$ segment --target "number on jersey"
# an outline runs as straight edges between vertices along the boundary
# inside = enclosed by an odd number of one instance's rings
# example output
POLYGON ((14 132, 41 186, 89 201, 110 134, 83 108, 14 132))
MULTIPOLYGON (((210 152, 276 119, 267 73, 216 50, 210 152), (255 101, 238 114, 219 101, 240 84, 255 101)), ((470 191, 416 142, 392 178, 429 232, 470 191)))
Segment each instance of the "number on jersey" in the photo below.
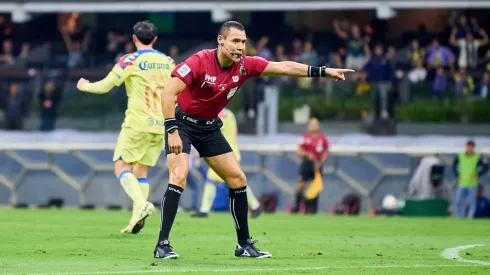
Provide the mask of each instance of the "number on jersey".
POLYGON ((157 86, 152 92, 150 87, 146 87, 145 90, 145 95, 146 107, 147 111, 153 110, 152 111, 156 114, 163 114, 160 110, 160 106, 158 98, 158 94, 161 94, 164 88, 163 86, 157 86))

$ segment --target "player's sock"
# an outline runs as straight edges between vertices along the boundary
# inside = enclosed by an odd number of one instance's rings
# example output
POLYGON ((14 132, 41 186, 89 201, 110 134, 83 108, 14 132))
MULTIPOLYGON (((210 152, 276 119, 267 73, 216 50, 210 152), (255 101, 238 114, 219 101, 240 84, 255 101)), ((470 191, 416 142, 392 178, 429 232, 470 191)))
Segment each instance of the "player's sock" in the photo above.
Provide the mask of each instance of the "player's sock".
POLYGON ((296 193, 295 204, 293 210, 295 211, 299 211, 303 195, 302 196, 302 192, 297 191, 296 193))
POLYGON ((204 186, 203 194, 202 199, 200 210, 201 213, 209 213, 211 210, 216 194, 216 186, 214 182, 207 182, 204 186))
POLYGON ((260 204, 253 192, 249 185, 247 188, 247 197, 248 203, 251 209, 254 210, 258 209, 260 205, 260 204))
POLYGON ((128 195, 132 200, 135 205, 140 205, 146 202, 145 198, 144 198, 139 186, 138 180, 129 170, 125 170, 121 172, 119 177, 120 183, 123 188, 128 195))
POLYGON ((159 242, 166 240, 169 238, 170 231, 172 227, 177 211, 179 205, 179 201, 182 193, 184 189, 178 186, 169 183, 167 190, 162 200, 161 222, 160 227, 159 242))
POLYGON ((139 187, 144 199, 147 201, 149 196, 149 183, 147 178, 139 178, 138 177, 139 187))
POLYGON ((229 189, 229 199, 230 211, 233 217, 237 233, 238 242, 241 246, 246 245, 247 241, 250 237, 249 235, 248 220, 248 210, 247 191, 247 187, 246 186, 235 189, 229 189))

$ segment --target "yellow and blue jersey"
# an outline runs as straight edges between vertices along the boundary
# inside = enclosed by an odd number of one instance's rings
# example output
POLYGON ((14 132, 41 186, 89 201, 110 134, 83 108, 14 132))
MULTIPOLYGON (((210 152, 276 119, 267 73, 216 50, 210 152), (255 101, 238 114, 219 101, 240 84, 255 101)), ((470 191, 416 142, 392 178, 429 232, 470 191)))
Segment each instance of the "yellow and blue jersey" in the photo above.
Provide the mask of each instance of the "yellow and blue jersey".
POLYGON ((164 87, 171 79, 171 73, 175 66, 175 62, 171 58, 156 50, 140 50, 133 53, 123 56, 110 72, 116 76, 113 81, 114 85, 119 86, 123 83, 125 84, 128 100, 128 105, 122 127, 128 127, 138 131, 154 133, 163 133, 163 115, 161 109, 161 93, 164 87))

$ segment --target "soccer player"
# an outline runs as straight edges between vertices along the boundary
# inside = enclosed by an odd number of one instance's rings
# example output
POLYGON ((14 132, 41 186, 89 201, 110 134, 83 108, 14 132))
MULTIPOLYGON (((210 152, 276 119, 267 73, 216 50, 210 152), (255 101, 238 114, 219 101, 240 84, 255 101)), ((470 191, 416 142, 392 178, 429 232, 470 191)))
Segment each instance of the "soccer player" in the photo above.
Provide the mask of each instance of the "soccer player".
POLYGON ((315 172, 319 171, 322 175, 322 165, 327 160, 329 145, 326 136, 320 132, 320 123, 318 119, 313 118, 309 120, 308 132, 303 135, 300 143, 297 149, 297 155, 303 158, 299 171, 300 180, 298 184, 296 195, 295 205, 292 210, 292 213, 298 213, 300 209, 300 205, 305 202, 306 213, 314 213, 317 211, 318 197, 307 200, 302 196, 305 189, 306 183, 314 179, 315 175, 315 172))
POLYGON ((217 116, 233 97, 245 80, 257 76, 331 77, 338 81, 345 80, 344 73, 353 71, 348 69, 331 69, 323 67, 314 67, 290 61, 278 62, 271 62, 259 57, 251 57, 243 55, 247 38, 243 25, 235 21, 226 21, 220 28, 217 38, 217 49, 203 50, 192 55, 185 61, 177 66, 172 73, 173 78, 162 92, 162 108, 165 119, 165 148, 169 164, 169 185, 163 198, 160 234, 154 253, 154 257, 167 259, 180 257, 172 249, 168 239, 176 214, 180 198, 185 186, 188 169, 190 147, 193 145, 208 164, 228 185, 230 210, 236 229, 238 243, 235 250, 236 257, 270 258, 272 254, 258 250, 249 234, 247 190, 246 178, 232 149, 220 130, 223 123, 217 116), (177 104, 174 102, 177 94, 177 104))
MULTIPOLYGON (((206 181, 203 192, 201 206, 198 212, 191 215, 193 217, 208 217, 208 214, 211 210, 212 205, 216 195, 216 184, 225 182, 214 170, 209 168, 206 177, 206 181)), ((237 141, 237 125, 234 113, 226 108, 219 113, 218 117, 222 120, 223 124, 221 131, 225 139, 227 140, 236 156, 239 163, 241 159, 241 154, 238 147, 237 141)), ((257 199, 253 193, 250 187, 247 187, 247 197, 248 203, 252 211, 251 216, 252 218, 256 218, 261 214, 260 205, 257 199)))
POLYGON ((133 29, 134 33, 132 37, 138 51, 122 57, 112 70, 103 80, 93 83, 82 78, 78 81, 77 88, 81 91, 99 94, 107 93, 115 86, 120 86, 124 81, 128 97, 128 106, 125 117, 115 150, 113 160, 115 164, 114 172, 120 183, 133 202, 133 213, 128 225, 120 233, 138 233, 144 226, 144 221, 154 210, 154 205, 147 201, 149 194, 149 186, 147 176, 149 167, 155 166, 163 148, 164 136, 164 121, 161 109, 161 92, 171 79, 171 73, 175 66, 174 60, 158 51, 152 48, 157 38, 157 29, 153 24, 147 21, 135 23, 133 29))

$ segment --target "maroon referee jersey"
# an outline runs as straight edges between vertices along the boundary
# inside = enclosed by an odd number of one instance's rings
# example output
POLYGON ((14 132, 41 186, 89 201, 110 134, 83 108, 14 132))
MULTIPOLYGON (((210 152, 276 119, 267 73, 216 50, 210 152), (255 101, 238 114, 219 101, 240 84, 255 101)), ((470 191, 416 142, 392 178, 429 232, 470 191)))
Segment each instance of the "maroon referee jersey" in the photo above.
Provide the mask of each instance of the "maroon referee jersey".
POLYGON ((180 108, 186 113, 192 116, 202 119, 209 119, 217 117, 220 112, 228 103, 233 97, 244 82, 249 78, 260 75, 269 63, 266 59, 259 57, 255 57, 243 56, 242 62, 235 62, 229 67, 225 68, 221 68, 218 62, 216 49, 210 50, 203 50, 192 55, 188 59, 177 66, 172 73, 172 76, 181 79, 187 86, 177 97, 177 102, 180 108))

